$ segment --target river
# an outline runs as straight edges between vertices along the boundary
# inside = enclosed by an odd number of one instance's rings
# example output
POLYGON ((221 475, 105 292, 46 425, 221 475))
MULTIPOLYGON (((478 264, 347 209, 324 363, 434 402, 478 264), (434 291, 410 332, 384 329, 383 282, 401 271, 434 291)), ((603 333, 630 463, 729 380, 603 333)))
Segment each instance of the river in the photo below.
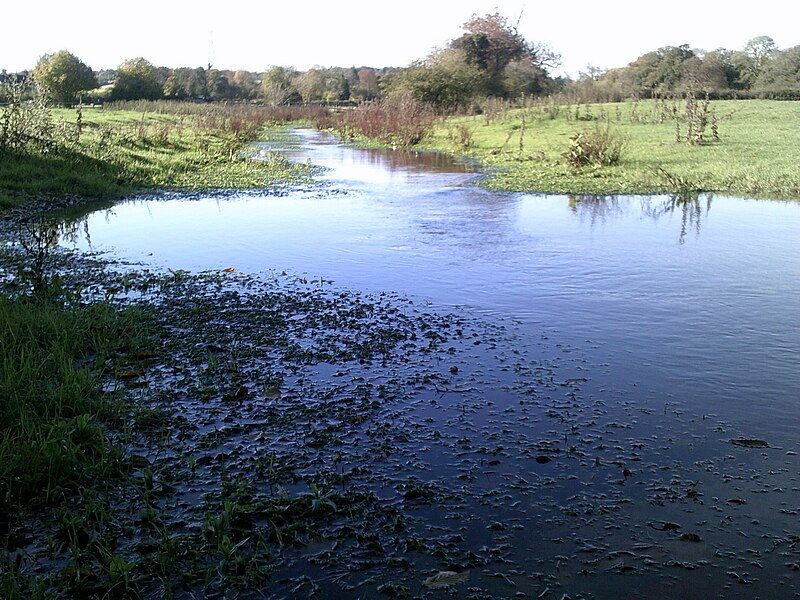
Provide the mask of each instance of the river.
MULTIPOLYGON (((541 515, 524 525, 537 528, 552 557, 565 536, 590 558, 591 575, 573 566, 565 593, 602 597, 648 597, 651 564, 658 564, 660 583, 687 597, 793 597, 799 592, 792 576, 798 565, 797 516, 800 506, 800 284, 800 203, 705 195, 680 200, 666 196, 574 197, 491 192, 471 184, 473 169, 437 155, 350 148, 323 133, 297 129, 298 143, 290 146, 261 145, 264 152, 279 148, 293 158, 326 167, 321 186, 207 196, 135 199, 88 216, 78 249, 107 251, 115 257, 174 270, 234 269, 247 272, 290 272, 327 285, 374 292, 394 291, 434 310, 451 310, 505 323, 523 343, 540 343, 539 360, 568 360, 580 413, 595 405, 594 420, 580 414, 585 433, 603 430, 603 441, 625 453, 625 472, 590 491, 582 471, 560 472, 572 481, 558 493, 561 504, 568 496, 584 525, 567 534, 541 515), (621 521, 637 533, 603 533, 603 527, 620 529, 604 516, 620 509, 615 484, 631 487, 621 521), (684 526, 667 541, 674 521, 684 526)), ((538 554, 522 552, 515 558, 527 572, 566 569, 567 559, 545 569, 538 554)), ((529 533, 506 533, 509 544, 521 546, 529 533)), ((545 591, 543 586, 518 590, 532 598, 545 591)), ((602 447, 599 435, 586 446, 602 447)), ((512 393, 498 404, 515 402, 512 393)))

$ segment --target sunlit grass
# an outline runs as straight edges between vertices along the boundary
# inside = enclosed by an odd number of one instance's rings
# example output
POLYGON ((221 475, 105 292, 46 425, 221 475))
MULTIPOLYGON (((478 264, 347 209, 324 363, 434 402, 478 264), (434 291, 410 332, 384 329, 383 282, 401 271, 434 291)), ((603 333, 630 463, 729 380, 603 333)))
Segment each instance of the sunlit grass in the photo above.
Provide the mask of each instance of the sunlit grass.
POLYGON ((269 122, 266 115, 258 115, 246 107, 224 111, 216 107, 206 106, 191 111, 168 113, 154 112, 157 107, 145 106, 147 112, 93 108, 52 110, 53 121, 67 123, 71 139, 56 150, 48 152, 7 153, 0 162, 0 209, 18 206, 31 197, 72 197, 117 198, 139 191, 195 191, 217 189, 251 189, 286 183, 309 182, 313 172, 308 165, 297 165, 285 160, 252 160, 247 151, 247 143, 259 137, 269 122))
POLYGON ((675 182, 692 191, 722 192, 759 197, 800 198, 800 118, 800 103, 759 100, 711 101, 709 108, 716 116, 719 140, 713 138, 710 121, 706 129, 704 143, 696 145, 676 141, 677 132, 686 135, 685 102, 658 104, 654 101, 631 103, 561 106, 543 103, 524 109, 506 110, 492 120, 482 116, 452 118, 441 122, 427 145, 432 148, 474 157, 491 171, 486 183, 490 188, 514 191, 578 194, 653 193, 675 192, 675 182), (568 165, 564 157, 571 136, 594 128, 597 123, 608 126, 625 141, 619 163, 611 166, 574 168, 568 165), (672 113, 674 107, 680 119, 677 125, 672 113))

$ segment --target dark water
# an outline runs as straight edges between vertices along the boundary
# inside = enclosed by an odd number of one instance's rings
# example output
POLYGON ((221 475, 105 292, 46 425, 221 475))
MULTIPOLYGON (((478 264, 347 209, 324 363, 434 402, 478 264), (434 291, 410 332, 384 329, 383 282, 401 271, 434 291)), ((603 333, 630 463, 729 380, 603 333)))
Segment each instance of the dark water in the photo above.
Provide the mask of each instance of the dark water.
MULTIPOLYGON (((640 476, 623 501, 614 486, 626 484, 628 477, 597 480, 591 456, 576 466, 551 469, 561 476, 554 504, 570 499, 572 526, 534 510, 550 493, 540 474, 521 478, 541 483, 525 500, 534 520, 522 509, 496 511, 499 519, 516 517, 522 525, 504 535, 528 573, 539 571, 585 582, 564 589, 601 597, 797 597, 800 491, 800 260, 800 203, 704 196, 683 201, 665 197, 580 198, 496 193, 467 185, 471 170, 439 156, 350 149, 319 133, 300 131, 302 143, 290 150, 294 158, 329 167, 324 188, 196 199, 135 200, 89 216, 79 247, 112 251, 115 256, 175 269, 201 270, 232 267, 245 272, 289 271, 349 288, 395 291, 436 308, 463 307, 467 313, 507 322, 522 344, 545 341, 552 355, 538 355, 549 366, 564 364, 577 408, 565 409, 604 462, 609 444, 640 476), (699 544, 659 530, 660 522, 689 522, 704 540, 699 544), (742 448, 729 442, 741 438, 767 441, 770 449, 742 448), (565 557, 588 556, 586 561, 550 560, 566 543, 565 557), (646 576, 654 563, 659 566, 657 579, 646 576), (601 516, 624 510, 617 520, 601 516), (531 544, 531 528, 542 545, 531 544)), ((520 391, 507 389, 494 397, 492 407, 475 413, 475 423, 510 422, 521 418, 497 416, 517 403, 520 391)), ((548 589, 544 584, 516 590, 534 598, 548 589)), ((540 440, 556 433, 530 424, 540 440)), ((435 470, 438 459, 434 447, 426 458, 435 470)), ((503 485, 519 494, 519 483, 505 479, 503 485)), ((498 483, 487 479, 472 484, 490 488, 498 483)))

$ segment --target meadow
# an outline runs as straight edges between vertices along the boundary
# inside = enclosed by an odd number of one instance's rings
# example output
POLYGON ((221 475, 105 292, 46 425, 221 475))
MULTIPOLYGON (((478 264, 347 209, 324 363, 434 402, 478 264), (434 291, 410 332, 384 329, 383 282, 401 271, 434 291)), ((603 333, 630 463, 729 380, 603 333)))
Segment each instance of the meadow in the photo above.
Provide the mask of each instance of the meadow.
POLYGON ((715 192, 750 197, 786 199, 800 198, 800 114, 800 103, 763 100, 696 101, 693 107, 687 107, 687 101, 656 100, 601 104, 560 103, 546 100, 529 103, 528 107, 515 108, 500 102, 485 107, 482 115, 441 119, 423 144, 427 148, 461 155, 477 161, 487 169, 489 175, 481 184, 493 189, 522 192, 585 195, 715 192), (579 134, 585 140, 618 145, 618 159, 608 165, 589 160, 581 166, 571 165, 568 157, 579 134))
POLYGON ((30 199, 120 198, 135 192, 188 191, 256 188, 311 180, 308 165, 295 165, 275 154, 254 162, 246 147, 247 143, 262 134, 265 127, 297 118, 291 110, 271 111, 257 106, 199 105, 188 103, 153 102, 132 102, 74 109, 44 109, 35 117, 45 123, 36 129, 46 129, 47 144, 30 152, 6 152, 0 162, 0 209, 23 205, 30 199))

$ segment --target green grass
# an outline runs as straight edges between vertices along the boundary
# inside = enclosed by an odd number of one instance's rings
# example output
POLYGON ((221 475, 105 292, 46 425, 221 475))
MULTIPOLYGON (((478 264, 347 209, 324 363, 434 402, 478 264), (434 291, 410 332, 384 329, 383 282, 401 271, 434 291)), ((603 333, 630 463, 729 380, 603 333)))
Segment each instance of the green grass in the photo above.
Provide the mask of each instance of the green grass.
POLYGON ((180 114, 153 112, 156 107, 146 107, 152 112, 82 108, 80 133, 75 143, 78 115, 76 110, 58 109, 52 111, 53 123, 66 124, 64 129, 73 139, 48 152, 33 151, 22 153, 7 152, 0 161, 0 210, 20 206, 32 198, 118 198, 138 191, 194 191, 218 189, 251 189, 286 183, 309 182, 313 171, 308 165, 296 165, 276 155, 268 160, 251 160, 247 150, 247 143, 264 134, 265 116, 245 108, 222 108, 203 105, 202 109, 180 114))
POLYGON ((107 467, 119 458, 106 438, 103 423, 121 414, 121 407, 110 397, 101 393, 101 380, 109 366, 108 359, 122 347, 130 342, 142 323, 141 316, 133 311, 118 311, 106 303, 65 306, 24 297, 12 299, 2 297, 0 301, 0 384, 3 400, 0 410, 0 522, 12 508, 32 503, 49 503, 59 499, 86 483, 84 477, 107 467))
MULTIPOLYGON (((490 172, 483 185, 498 190, 567 194, 670 193, 678 191, 719 192, 759 197, 800 198, 800 103, 759 100, 712 101, 710 107, 717 115, 719 140, 713 140, 709 123, 704 143, 697 145, 676 141, 676 123, 671 112, 674 103, 658 104, 654 101, 630 103, 571 106, 544 103, 523 109, 506 110, 490 120, 483 116, 451 118, 440 122, 434 133, 425 143, 429 148, 472 157, 486 166, 490 172), (625 141, 619 163, 611 166, 570 167, 564 156, 574 135, 606 124, 625 141), (525 122, 522 150, 519 143, 523 117, 525 122)), ((682 133, 686 135, 685 102, 676 104, 682 133)))

